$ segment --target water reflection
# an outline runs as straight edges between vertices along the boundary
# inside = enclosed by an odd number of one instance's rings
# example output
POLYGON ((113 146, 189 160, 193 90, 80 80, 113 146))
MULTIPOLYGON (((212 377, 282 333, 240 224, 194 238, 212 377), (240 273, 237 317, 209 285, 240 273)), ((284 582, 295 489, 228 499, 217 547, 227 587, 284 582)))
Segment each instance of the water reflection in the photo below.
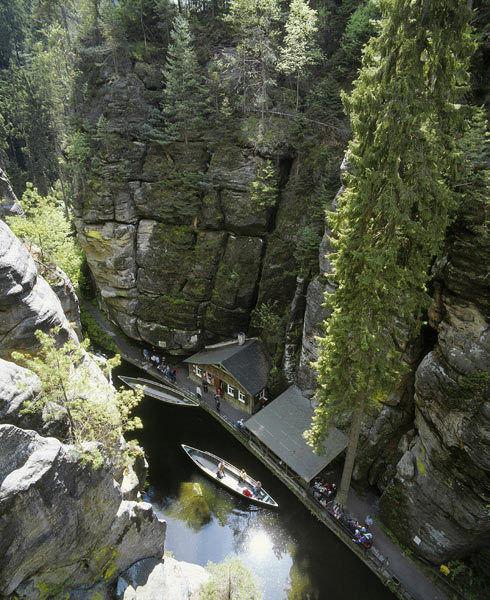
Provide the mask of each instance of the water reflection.
POLYGON ((273 546, 272 541, 269 536, 264 530, 260 529, 254 529, 248 532, 248 539, 246 545, 247 553, 253 554, 259 559, 263 558, 272 550, 273 546))
POLYGON ((197 532, 204 526, 210 522, 214 516, 221 526, 225 526, 234 507, 233 502, 224 495, 217 494, 214 485, 204 481, 202 482, 181 482, 178 497, 169 503, 168 508, 168 515, 183 521, 191 528, 197 532))
MULTIPOLYGON (((293 565, 292 557, 296 550, 295 545, 280 522, 279 515, 267 509, 253 505, 233 495, 204 478, 199 473, 192 480, 181 483, 175 495, 163 497, 154 488, 150 488, 147 498, 153 505, 158 513, 166 519, 168 524, 166 545, 179 559, 205 564, 209 561, 220 562, 229 556, 239 558, 255 575, 266 599, 279 599, 286 598, 293 565)), ((302 587, 296 586, 297 589, 305 590, 306 577, 302 582, 302 587)))
POLYGON ((305 559, 296 559, 296 548, 292 545, 291 550, 293 561, 289 573, 289 586, 285 591, 287 600, 319 600, 320 598, 319 590, 314 586, 309 575, 311 568, 308 561, 305 559))
MULTIPOLYGON (((325 528, 321 526, 283 485, 259 462, 217 423, 202 410, 182 410, 146 398, 138 411, 145 428, 136 433, 148 456, 150 486, 146 498, 167 522, 166 547, 179 560, 205 565, 209 562, 220 563, 229 556, 237 557, 251 570, 260 582, 265 600, 358 600, 390 600, 394 598, 353 554, 325 528), (262 481, 264 486, 279 503, 277 511, 257 506, 229 492, 201 474, 181 448, 182 443, 207 450, 223 457, 262 481)), ((126 368, 120 374, 141 375, 126 368)))

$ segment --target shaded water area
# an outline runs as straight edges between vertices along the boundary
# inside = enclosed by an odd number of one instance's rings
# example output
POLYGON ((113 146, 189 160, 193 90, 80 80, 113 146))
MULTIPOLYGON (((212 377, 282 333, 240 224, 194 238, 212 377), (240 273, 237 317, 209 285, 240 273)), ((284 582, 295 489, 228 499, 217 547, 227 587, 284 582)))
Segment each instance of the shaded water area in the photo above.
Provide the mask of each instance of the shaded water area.
MULTIPOLYGON (((363 599, 387 600, 394 597, 358 558, 308 511, 284 485, 213 418, 201 409, 170 406, 146 397, 137 411, 145 427, 136 435, 146 452, 149 463, 149 485, 145 498, 167 522, 166 550, 170 550, 176 559, 204 565, 210 561, 220 562, 230 555, 237 557, 251 569, 258 579, 263 590, 265 600, 336 600, 363 599), (272 510, 256 506, 227 491, 200 472, 180 447, 182 443, 212 452, 247 471, 251 476, 258 479, 279 504, 279 509, 272 510)), ((118 374, 138 375, 138 371, 127 365, 116 370, 118 374)))

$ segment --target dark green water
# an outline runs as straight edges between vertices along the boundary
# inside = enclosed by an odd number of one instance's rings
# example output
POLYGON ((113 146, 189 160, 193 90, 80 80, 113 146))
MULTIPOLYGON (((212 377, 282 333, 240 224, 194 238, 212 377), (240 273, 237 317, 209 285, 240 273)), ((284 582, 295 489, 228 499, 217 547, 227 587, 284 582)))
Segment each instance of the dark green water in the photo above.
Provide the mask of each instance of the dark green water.
MULTIPOLYGON (((253 571, 262 586, 265 600, 388 600, 394 597, 365 566, 326 528, 317 521, 286 487, 210 416, 202 410, 172 407, 146 397, 138 410, 145 427, 137 436, 146 451, 149 463, 149 487, 146 498, 168 523, 166 547, 179 560, 205 565, 210 561, 218 563, 230 555, 237 556, 253 571), (255 506, 226 491, 201 474, 179 446, 183 443, 210 451, 241 467, 258 479, 279 504, 279 509, 274 511, 255 506)), ((136 375, 137 371, 126 365, 118 374, 136 375)))

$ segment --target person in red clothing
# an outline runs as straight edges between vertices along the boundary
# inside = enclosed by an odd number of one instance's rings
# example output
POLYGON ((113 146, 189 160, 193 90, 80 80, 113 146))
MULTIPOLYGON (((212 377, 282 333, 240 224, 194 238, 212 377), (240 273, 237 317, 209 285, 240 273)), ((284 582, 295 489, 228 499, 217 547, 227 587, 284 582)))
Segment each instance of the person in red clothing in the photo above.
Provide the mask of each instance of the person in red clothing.
POLYGON ((252 495, 252 493, 248 488, 244 488, 242 492, 244 496, 249 497, 253 496, 252 495))

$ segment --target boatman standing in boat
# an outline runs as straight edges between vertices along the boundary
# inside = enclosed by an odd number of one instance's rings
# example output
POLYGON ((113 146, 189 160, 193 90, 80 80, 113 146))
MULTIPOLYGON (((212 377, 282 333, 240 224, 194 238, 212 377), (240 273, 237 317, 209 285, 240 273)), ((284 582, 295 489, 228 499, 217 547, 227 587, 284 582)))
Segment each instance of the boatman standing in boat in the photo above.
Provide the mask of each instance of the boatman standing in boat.
POLYGON ((223 462, 221 462, 218 464, 217 475, 218 479, 223 479, 225 475, 223 462))

